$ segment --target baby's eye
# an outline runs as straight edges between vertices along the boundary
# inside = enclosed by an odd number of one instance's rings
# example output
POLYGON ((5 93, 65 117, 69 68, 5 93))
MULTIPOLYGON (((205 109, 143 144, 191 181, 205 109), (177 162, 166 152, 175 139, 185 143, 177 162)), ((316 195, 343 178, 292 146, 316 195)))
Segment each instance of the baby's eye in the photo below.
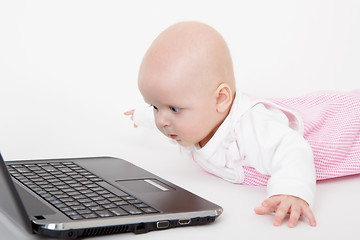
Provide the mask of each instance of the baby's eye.
POLYGON ((153 109, 157 111, 159 109, 154 105, 152 105, 153 109))
POLYGON ((180 108, 174 107, 170 107, 170 108, 173 112, 177 112, 176 113, 180 111, 180 108))

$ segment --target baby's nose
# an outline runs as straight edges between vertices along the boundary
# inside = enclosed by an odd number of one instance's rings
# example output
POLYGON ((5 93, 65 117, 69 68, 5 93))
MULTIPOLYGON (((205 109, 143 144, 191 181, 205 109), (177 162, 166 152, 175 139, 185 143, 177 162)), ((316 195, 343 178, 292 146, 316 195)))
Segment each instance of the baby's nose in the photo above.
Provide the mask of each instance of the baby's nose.
POLYGON ((170 121, 169 120, 166 116, 167 115, 163 113, 159 113, 156 119, 157 125, 161 127, 165 127, 170 125, 170 121))

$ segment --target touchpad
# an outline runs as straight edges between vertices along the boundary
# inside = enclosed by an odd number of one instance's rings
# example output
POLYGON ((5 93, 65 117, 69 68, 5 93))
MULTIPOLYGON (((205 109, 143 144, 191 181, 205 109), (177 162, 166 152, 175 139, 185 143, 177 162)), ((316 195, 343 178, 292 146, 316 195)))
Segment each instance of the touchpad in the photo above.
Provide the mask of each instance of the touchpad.
POLYGON ((120 186, 120 188, 126 191, 127 190, 133 192, 139 193, 156 192, 164 192, 174 190, 173 188, 160 181, 156 179, 134 179, 132 180, 116 180, 116 184, 120 186))

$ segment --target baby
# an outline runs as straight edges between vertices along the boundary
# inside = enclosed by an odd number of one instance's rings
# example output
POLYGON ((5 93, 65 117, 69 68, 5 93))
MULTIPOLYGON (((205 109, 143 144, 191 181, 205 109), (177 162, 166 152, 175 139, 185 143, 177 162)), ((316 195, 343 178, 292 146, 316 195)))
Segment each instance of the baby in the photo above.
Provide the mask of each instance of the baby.
MULTIPOLYGON (((226 43, 219 33, 209 26, 198 22, 181 22, 168 28, 155 39, 145 55, 140 68, 138 79, 138 87, 145 101, 153 107, 153 114, 156 126, 163 134, 189 150, 193 159, 205 170, 230 182, 252 185, 267 185, 268 197, 259 207, 255 208, 255 213, 260 215, 274 213, 274 225, 279 227, 289 213, 288 227, 295 227, 301 216, 306 216, 311 226, 316 226, 316 221, 311 209, 314 202, 316 180, 333 177, 360 173, 360 92, 353 92, 348 94, 330 93, 306 96, 302 98, 284 99, 261 99, 237 92, 230 53, 226 43), (340 132, 333 130, 344 127, 340 132), (342 143, 337 146, 332 141, 342 143), (340 115, 335 111, 341 111, 340 115), (343 106, 347 107, 345 112, 343 106)), ((136 126, 140 124, 139 110, 124 113, 131 116, 136 126)))

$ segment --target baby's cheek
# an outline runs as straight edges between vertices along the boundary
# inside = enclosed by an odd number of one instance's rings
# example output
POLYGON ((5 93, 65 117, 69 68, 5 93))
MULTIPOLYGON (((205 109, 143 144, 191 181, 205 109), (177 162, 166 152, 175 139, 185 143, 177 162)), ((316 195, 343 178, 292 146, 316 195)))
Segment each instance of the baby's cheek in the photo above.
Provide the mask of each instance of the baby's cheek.
POLYGON ((157 129, 163 134, 166 135, 162 128, 160 127, 156 124, 157 129))
POLYGON ((199 143, 202 139, 202 135, 197 132, 195 130, 193 131, 187 135, 185 143, 186 141, 188 145, 188 146, 193 145, 199 143))

